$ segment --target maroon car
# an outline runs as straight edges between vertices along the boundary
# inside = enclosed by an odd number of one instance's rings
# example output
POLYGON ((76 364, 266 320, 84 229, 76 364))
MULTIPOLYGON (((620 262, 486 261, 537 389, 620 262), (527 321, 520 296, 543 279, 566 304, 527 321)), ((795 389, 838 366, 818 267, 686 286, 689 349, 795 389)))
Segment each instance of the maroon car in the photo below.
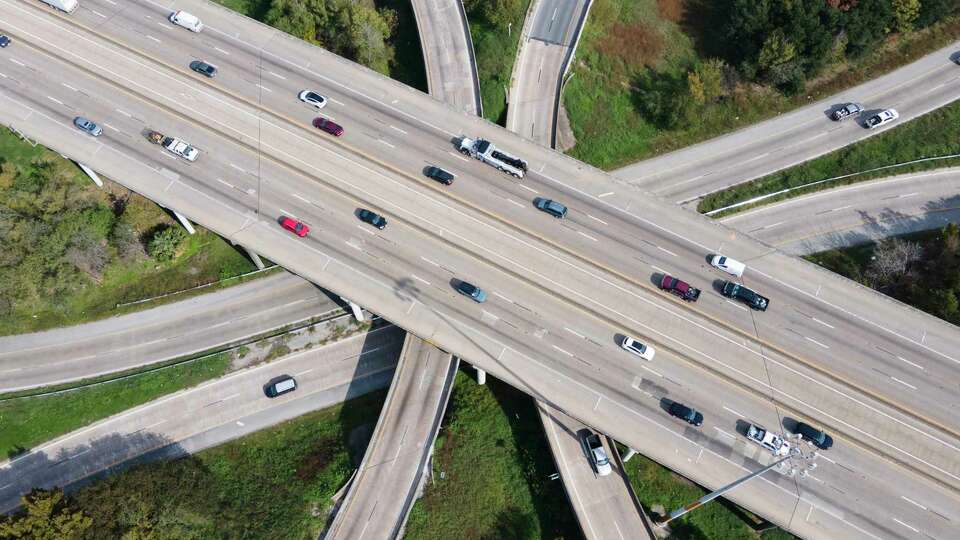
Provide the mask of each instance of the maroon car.
POLYGON ((671 292, 686 301, 696 302, 701 292, 700 290, 691 286, 685 282, 669 275, 664 275, 660 283, 660 288, 671 292))
POLYGON ((342 135, 344 130, 340 125, 332 121, 322 117, 318 117, 313 120, 313 126, 334 136, 338 137, 342 135))

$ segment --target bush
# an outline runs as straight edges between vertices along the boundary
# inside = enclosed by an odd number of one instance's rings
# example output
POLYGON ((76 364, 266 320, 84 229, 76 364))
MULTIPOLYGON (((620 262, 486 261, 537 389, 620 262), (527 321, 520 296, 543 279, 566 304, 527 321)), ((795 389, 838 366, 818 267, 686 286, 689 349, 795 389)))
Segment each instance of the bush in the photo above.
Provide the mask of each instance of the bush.
POLYGON ((173 259, 180 244, 186 238, 186 233, 179 227, 173 226, 171 227, 166 227, 155 233, 148 246, 148 253, 155 259, 160 262, 168 261, 173 259))

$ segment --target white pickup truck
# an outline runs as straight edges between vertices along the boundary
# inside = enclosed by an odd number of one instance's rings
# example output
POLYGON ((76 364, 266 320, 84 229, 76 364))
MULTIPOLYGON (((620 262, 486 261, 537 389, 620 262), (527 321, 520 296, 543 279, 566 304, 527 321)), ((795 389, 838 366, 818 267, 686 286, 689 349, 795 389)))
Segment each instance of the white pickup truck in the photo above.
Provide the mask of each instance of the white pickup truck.
POLYGON ((785 456, 789 454, 791 450, 790 444, 779 434, 772 433, 760 426, 749 424, 746 433, 747 438, 767 449, 776 456, 785 456))
POLYGON ((522 178, 527 170, 528 166, 527 162, 502 150, 497 149, 491 142, 481 139, 473 139, 466 137, 462 137, 458 149, 462 154, 469 155, 517 178, 522 178))
POLYGON ((169 137, 155 131, 149 131, 148 138, 152 143, 161 145, 167 150, 172 153, 187 160, 192 162, 196 160, 199 154, 199 150, 179 138, 169 137))
POLYGON ((608 475, 612 472, 612 468, 601 439, 599 435, 588 430, 583 436, 582 441, 584 448, 588 455, 595 469, 598 476, 604 476, 608 475))

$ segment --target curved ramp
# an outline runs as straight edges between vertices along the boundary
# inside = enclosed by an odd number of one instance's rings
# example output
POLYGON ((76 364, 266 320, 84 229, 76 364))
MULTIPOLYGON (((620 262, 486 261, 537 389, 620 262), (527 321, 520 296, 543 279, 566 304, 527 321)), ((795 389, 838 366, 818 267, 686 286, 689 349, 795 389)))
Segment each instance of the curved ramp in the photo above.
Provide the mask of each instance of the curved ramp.
POLYGON ((408 333, 392 383, 370 443, 341 505, 323 539, 393 539, 399 537, 420 488, 424 470, 431 454, 458 368, 459 359, 408 333))
POLYGON ((482 115, 482 107, 477 69, 471 35, 465 12, 461 0, 410 0, 417 22, 425 64, 429 94, 457 109, 475 115, 482 115))

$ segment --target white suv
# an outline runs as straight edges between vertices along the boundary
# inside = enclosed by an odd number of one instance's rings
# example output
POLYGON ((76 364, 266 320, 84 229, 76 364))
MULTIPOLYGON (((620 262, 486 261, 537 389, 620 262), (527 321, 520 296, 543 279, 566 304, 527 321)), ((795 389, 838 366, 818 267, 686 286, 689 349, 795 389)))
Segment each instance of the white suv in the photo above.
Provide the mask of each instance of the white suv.
POLYGON ((175 24, 188 29, 194 32, 201 32, 204 26, 198 17, 184 11, 176 11, 170 15, 169 20, 175 24))

